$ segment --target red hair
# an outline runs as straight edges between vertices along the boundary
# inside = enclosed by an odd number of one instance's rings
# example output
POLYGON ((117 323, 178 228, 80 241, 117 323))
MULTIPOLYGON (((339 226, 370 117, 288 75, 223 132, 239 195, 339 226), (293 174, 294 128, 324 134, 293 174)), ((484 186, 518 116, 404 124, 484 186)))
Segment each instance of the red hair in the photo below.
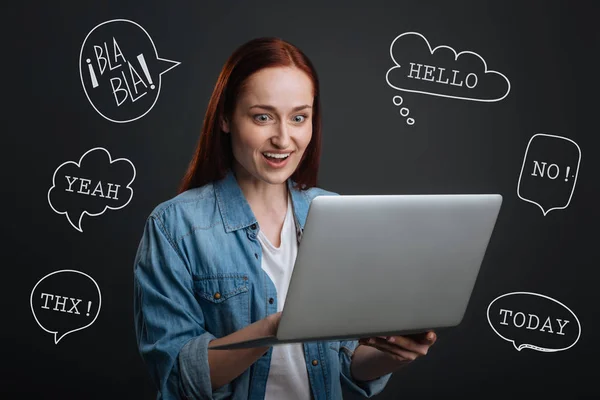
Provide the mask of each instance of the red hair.
POLYGON ((271 67, 295 67, 305 72, 312 81, 314 94, 312 126, 312 137, 300 163, 290 178, 296 182, 296 186, 305 189, 316 186, 321 150, 321 112, 318 77, 315 69, 308 57, 294 45, 279 38, 258 38, 241 45, 227 60, 220 73, 207 108, 200 136, 193 157, 181 182, 178 193, 222 179, 232 165, 233 157, 230 135, 222 133, 220 122, 221 118, 233 116, 236 100, 248 78, 260 70, 271 67))

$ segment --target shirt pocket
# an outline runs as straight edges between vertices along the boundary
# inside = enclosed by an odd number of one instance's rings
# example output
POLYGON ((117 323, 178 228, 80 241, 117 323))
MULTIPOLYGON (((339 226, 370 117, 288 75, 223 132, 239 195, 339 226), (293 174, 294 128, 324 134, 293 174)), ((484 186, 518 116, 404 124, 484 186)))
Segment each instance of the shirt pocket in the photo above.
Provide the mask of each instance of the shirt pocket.
POLYGON ((208 275, 194 275, 193 278, 195 294, 203 313, 205 324, 205 329, 217 337, 222 337, 228 335, 249 325, 250 317, 250 307, 248 275, 240 273, 219 273, 208 275))

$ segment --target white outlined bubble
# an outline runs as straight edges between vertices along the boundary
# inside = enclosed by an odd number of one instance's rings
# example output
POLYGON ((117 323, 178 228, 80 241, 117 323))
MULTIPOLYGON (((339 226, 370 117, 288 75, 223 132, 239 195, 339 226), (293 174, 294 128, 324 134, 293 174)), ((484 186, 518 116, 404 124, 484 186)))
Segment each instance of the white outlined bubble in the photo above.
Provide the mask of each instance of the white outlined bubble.
MULTIPOLYGON (((394 95, 392 100, 395 106, 399 106, 403 104, 403 100, 402 96, 396 95, 395 97, 394 95)), ((400 115, 404 117, 408 116, 410 110, 406 107, 402 107, 399 111, 400 115)), ((414 125, 415 121, 414 118, 408 118, 406 121, 408 125, 414 125)))
POLYGON ((160 95, 162 83, 162 75, 179 65, 180 62, 159 57, 155 44, 147 31, 136 22, 125 19, 113 19, 99 24, 92 29, 83 40, 79 58, 79 69, 82 86, 89 102, 100 115, 111 122, 120 123, 132 122, 146 115, 155 105, 160 95))
MULTIPOLYGON (((489 305, 486 312, 488 322, 490 326, 499 337, 511 343, 516 350, 529 349, 546 353, 562 351, 566 350, 574 346, 578 341, 581 335, 581 325, 579 320, 573 311, 561 302, 545 295, 531 292, 511 292, 499 296, 492 301, 489 305), (530 336, 530 340, 521 340, 517 343, 516 339, 511 337, 505 332, 502 333, 498 330, 507 329, 501 325, 508 326, 508 323, 498 322, 501 318, 496 315, 497 321, 492 322, 491 313, 494 304, 512 296, 512 297, 525 296, 520 299, 525 299, 529 296, 541 298, 552 306, 552 303, 558 304, 563 312, 563 314, 568 314, 570 320, 562 319, 557 319, 559 327, 562 329, 572 321, 576 324, 571 325, 576 327, 576 334, 571 334, 565 337, 570 340, 565 341, 566 346, 554 348, 536 344, 535 341, 540 340, 539 337, 530 336), (562 321, 563 325, 559 326, 562 321)), ((528 311, 526 306, 524 311, 519 311, 513 316, 512 310, 501 309, 505 322, 507 317, 510 310, 510 316, 516 319, 517 314, 522 315, 517 327, 522 329, 527 321, 526 313, 528 311)), ((531 323, 531 316, 537 317, 537 324, 536 329, 539 327, 540 319, 535 313, 529 313, 529 320, 531 323)), ((552 333, 557 333, 552 331, 551 325, 549 331, 552 333)), ((530 328, 528 324, 526 329, 530 328)))
POLYGON ((68 334, 88 328, 96 321, 101 309, 101 291, 95 280, 87 274, 80 271, 66 269, 53 272, 45 276, 36 283, 31 292, 30 299, 31 310, 37 324, 45 331, 54 335, 54 343, 56 344, 68 334))
POLYGON ((395 90, 456 99, 485 102, 496 102, 505 98, 510 93, 510 83, 507 77, 499 72, 488 69, 486 61, 477 53, 470 51, 462 51, 457 53, 453 48, 443 45, 432 48, 425 36, 417 32, 406 32, 397 36, 390 45, 390 56, 395 65, 386 72, 386 83, 395 90), (480 66, 477 71, 461 71, 465 74, 459 86, 454 80, 457 74, 448 73, 452 71, 460 72, 459 68, 455 70, 448 65, 449 62, 457 64, 460 57, 469 58, 480 66), (489 98, 478 97, 468 89, 474 89, 475 86, 493 89, 494 95, 489 98), (420 40, 418 48, 404 48, 407 38, 409 41, 420 40), (400 47, 396 49, 397 55, 407 56, 406 60, 398 60, 394 52, 395 46, 400 47), (417 65, 419 70, 416 80, 413 73, 417 65), (445 64, 445 68, 436 68, 441 63, 445 64), (426 51, 420 51, 422 47, 426 51), (480 74, 479 79, 476 73, 480 74), (427 56, 423 56, 426 52, 427 56))
POLYGON ((577 181, 581 159, 581 150, 577 143, 570 139, 561 136, 539 133, 532 136, 527 145, 517 185, 517 195, 522 200, 537 205, 545 217, 551 210, 559 210, 567 208, 571 201, 577 181))
POLYGON ((48 203, 53 211, 60 215, 65 215, 71 226, 82 233, 82 221, 84 216, 98 216, 103 214, 107 209, 116 210, 123 208, 128 205, 133 197, 133 190, 130 186, 136 178, 136 169, 132 162, 125 158, 118 158, 113 160, 107 149, 100 147, 96 147, 85 152, 80 158, 78 162, 72 161, 67 161, 58 166, 53 174, 51 186, 47 194, 48 203), (116 183, 80 178, 84 176, 89 178, 99 164, 92 165, 85 174, 76 173, 83 168, 83 163, 88 156, 96 157, 100 155, 108 156, 100 162, 102 167, 121 166, 120 164, 126 163, 123 169, 126 173, 125 177, 119 176, 120 184, 116 183), (94 203, 89 202, 90 196, 95 196, 94 203), (60 196, 66 194, 71 195, 70 199, 60 196), (126 190, 125 201, 121 195, 126 190), (78 201, 73 201, 74 196, 78 196, 78 201), (87 182, 82 192, 83 182, 87 182), (120 192, 119 196, 115 195, 120 192))

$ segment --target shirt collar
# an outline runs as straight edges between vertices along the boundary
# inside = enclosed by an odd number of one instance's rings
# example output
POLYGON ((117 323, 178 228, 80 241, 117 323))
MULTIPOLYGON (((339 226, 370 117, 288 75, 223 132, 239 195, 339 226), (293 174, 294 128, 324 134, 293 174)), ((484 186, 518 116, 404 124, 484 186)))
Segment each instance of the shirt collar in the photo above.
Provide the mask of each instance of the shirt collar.
MULTIPOLYGON (((258 223, 238 183, 232 170, 230 168, 225 177, 214 183, 214 190, 221 217, 223 221, 226 232, 230 232, 247 227, 253 224, 258 223)), ((293 187, 295 183, 291 178, 286 181, 291 196, 294 215, 295 219, 303 230, 308 210, 309 202, 308 197, 301 191, 293 187)))

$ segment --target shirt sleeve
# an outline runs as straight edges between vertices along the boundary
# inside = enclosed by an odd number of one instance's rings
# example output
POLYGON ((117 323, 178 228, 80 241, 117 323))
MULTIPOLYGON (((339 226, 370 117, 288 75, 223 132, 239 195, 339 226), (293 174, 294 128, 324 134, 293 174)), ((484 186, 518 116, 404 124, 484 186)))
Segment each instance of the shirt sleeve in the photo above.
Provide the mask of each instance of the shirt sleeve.
POLYGON ((208 359, 208 343, 216 337, 205 330, 203 312, 194 294, 192 276, 187 264, 173 241, 167 234, 161 221, 155 216, 150 216, 147 220, 134 262, 134 323, 139 351, 159 392, 158 399, 221 399, 230 396, 231 385, 225 385, 216 391, 212 391, 208 359))
POLYGON ((343 385, 350 390, 367 398, 372 397, 382 392, 390 378, 392 374, 390 373, 369 381, 357 381, 352 377, 350 369, 352 355, 358 345, 358 341, 340 341, 340 351, 339 353, 341 366, 340 370, 341 374, 340 378, 343 385))

